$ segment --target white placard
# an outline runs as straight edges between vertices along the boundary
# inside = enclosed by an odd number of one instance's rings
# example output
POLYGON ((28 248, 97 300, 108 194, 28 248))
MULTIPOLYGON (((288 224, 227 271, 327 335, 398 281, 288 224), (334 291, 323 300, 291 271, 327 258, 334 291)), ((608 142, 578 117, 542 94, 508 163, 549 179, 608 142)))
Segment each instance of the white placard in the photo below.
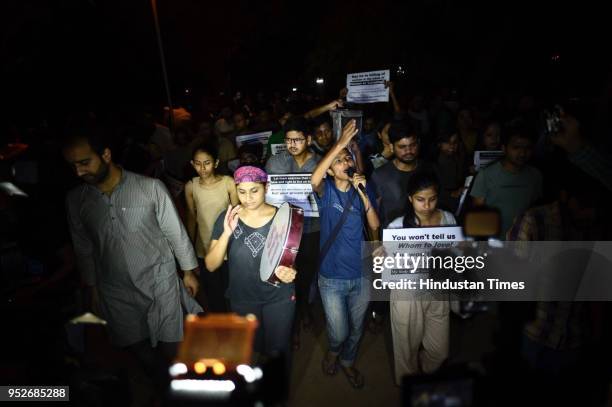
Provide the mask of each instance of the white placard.
POLYGON ((440 241, 444 242, 453 241, 460 241, 464 240, 462 228, 458 226, 447 226, 443 227, 432 227, 416 228, 394 229, 383 229, 383 241, 388 242, 431 242, 440 241))
POLYGON ((474 151, 474 162, 475 170, 478 171, 483 168, 485 168, 489 165, 495 161, 499 159, 504 155, 503 151, 474 151))
POLYGON ((260 143, 266 145, 270 136, 272 135, 272 131, 268 131, 259 133, 240 135, 235 138, 237 148, 240 148, 242 144, 247 144, 260 143))
POLYGON ((271 144, 271 153, 272 155, 276 155, 287 150, 286 144, 282 143, 283 144, 271 144))
MULTIPOLYGON (((405 256, 409 256, 409 265, 413 265, 418 262, 413 260, 430 254, 432 249, 450 248, 456 246, 459 242, 464 240, 463 229, 457 226, 451 226, 447 227, 437 227, 394 229, 383 229, 383 242, 393 242, 393 245, 386 244, 385 248, 393 247, 395 251, 392 253, 386 252, 386 257, 405 256)), ((417 279, 421 278, 420 274, 429 270, 420 268, 416 270, 408 268, 396 269, 390 269, 385 267, 382 271, 382 281, 395 282, 400 282, 404 280, 417 279)))
POLYGON ((312 189, 310 172, 300 174, 284 174, 268 175, 268 189, 266 195, 266 203, 279 207, 283 202, 288 202, 304 209, 304 216, 309 217, 319 217, 318 208, 312 189))
POLYGON ((385 82, 390 80, 390 70, 375 71, 347 74, 347 102, 356 103, 364 103, 389 102, 389 89, 385 86, 385 82))

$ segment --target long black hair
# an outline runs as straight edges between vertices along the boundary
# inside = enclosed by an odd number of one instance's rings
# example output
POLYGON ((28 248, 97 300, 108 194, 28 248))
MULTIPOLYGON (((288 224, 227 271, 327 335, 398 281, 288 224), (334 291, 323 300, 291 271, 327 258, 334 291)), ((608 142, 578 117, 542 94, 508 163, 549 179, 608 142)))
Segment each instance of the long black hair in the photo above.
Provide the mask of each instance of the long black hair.
MULTIPOLYGON (((432 187, 439 191, 440 187, 439 180, 434 172, 422 170, 413 174, 408 181, 407 190, 407 196, 410 197, 418 192, 432 187)), ((407 228, 419 227, 418 220, 415 219, 416 215, 412 203, 407 199, 402 227, 407 228)))

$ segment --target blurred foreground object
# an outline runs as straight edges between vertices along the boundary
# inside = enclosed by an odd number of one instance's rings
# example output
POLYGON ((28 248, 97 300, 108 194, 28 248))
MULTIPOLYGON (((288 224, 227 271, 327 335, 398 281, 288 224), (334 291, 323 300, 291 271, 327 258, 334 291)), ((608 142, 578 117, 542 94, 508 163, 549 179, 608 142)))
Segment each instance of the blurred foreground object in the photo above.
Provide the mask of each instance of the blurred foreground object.
POLYGON ((479 240, 487 240, 488 238, 497 236, 500 232, 501 222, 501 217, 499 211, 492 208, 483 207, 471 210, 465 214, 464 228, 464 232, 466 236, 479 240))
POLYGON ((268 360, 266 366, 254 367, 251 363, 255 331, 259 324, 254 315, 241 317, 233 313, 227 314, 212 314, 204 317, 188 316, 185 325, 185 337, 179 348, 175 361, 169 368, 170 379, 169 390, 170 401, 174 406, 209 405, 242 405, 247 406, 273 404, 287 398, 287 385, 283 377, 284 360, 268 360))
POLYGON ((235 370, 237 366, 244 364, 250 364, 255 331, 258 325, 257 319, 252 315, 241 317, 235 314, 212 314, 204 317, 198 317, 194 315, 188 316, 185 323, 185 337, 179 348, 177 356, 177 362, 185 364, 189 370, 198 373, 197 365, 201 368, 201 364, 205 365, 205 370, 219 366, 218 363, 222 363, 227 371, 235 370))

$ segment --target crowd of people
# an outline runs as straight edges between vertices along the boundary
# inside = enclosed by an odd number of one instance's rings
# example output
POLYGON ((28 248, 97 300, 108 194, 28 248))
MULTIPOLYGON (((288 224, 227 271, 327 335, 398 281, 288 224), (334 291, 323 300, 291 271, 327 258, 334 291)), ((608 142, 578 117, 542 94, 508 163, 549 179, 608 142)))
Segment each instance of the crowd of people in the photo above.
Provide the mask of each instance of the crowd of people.
MULTIPOLYGON (((82 183, 68 193, 66 211, 76 267, 91 290, 92 305, 107 321, 114 345, 129 348, 152 373, 169 360, 183 334, 183 312, 232 312, 256 315, 260 323, 254 346, 257 356, 284 354, 289 370, 291 352, 300 348, 303 328, 313 324, 314 300, 318 291, 325 316, 328 347, 320 366, 326 376, 342 371, 353 388, 363 388, 366 374, 356 367, 360 340, 365 329, 380 330, 386 317, 390 318, 396 383, 400 385, 403 376, 435 373, 449 356, 450 301, 431 297, 408 302, 392 295, 389 302, 370 302, 370 282, 362 275, 362 242, 380 240, 382 229, 461 225, 467 209, 487 206, 499 212, 501 223, 496 240, 608 240, 610 227, 606 211, 612 186, 612 165, 608 154, 585 135, 579 117, 567 111, 561 115, 562 129, 550 134, 541 125, 539 110, 532 97, 523 97, 514 107, 497 99, 482 108, 461 104, 452 92, 398 97, 395 85, 389 81, 390 103, 364 107, 347 104, 343 90, 337 99, 324 103, 303 96, 236 98, 218 106, 204 105, 196 110, 187 105, 166 110, 157 118, 145 115, 118 129, 105 127, 96 117, 72 121, 62 135, 61 152, 82 183), (268 175, 308 173, 320 216, 305 218, 299 253, 294 266, 275 269, 280 287, 260 281, 259 266, 262 250, 277 208, 265 202, 268 175), (364 112, 361 121, 349 120, 342 129, 334 129, 330 112, 344 107, 364 112), (473 155, 478 151, 500 152, 498 160, 476 168, 473 155), (266 143, 240 143, 238 137, 267 131, 271 133, 266 143)), ((583 318, 576 304, 539 303, 534 317, 523 327, 523 356, 535 368, 561 372, 581 365, 580 353, 600 339, 602 319, 583 318)))

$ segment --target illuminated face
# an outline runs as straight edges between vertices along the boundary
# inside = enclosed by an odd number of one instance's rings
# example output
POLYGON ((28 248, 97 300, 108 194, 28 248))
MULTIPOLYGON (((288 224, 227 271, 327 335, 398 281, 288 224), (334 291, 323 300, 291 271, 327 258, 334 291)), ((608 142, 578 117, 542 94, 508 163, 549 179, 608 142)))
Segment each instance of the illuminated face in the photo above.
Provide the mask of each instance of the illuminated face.
POLYGON ((317 126, 315 130, 315 139, 318 145, 324 148, 331 146, 333 139, 333 135, 332 130, 329 123, 325 122, 317 126))
POLYGON ((96 185, 102 183, 108 176, 110 170, 111 154, 109 149, 104 150, 102 157, 95 152, 87 142, 68 147, 63 151, 64 157, 71 166, 80 179, 89 184, 96 185))
POLYGON ((437 209, 438 193, 435 187, 430 187, 419 191, 410 196, 409 195, 409 200, 412 205, 414 209, 415 214, 419 217, 428 217, 437 209))
POLYGON ((265 199, 266 188, 266 184, 254 182, 243 182, 237 185, 238 197, 241 205, 245 208, 251 210, 257 209, 264 203, 265 199))
POLYGON ((405 137, 401 139, 393 144, 393 149, 395 157, 400 161, 406 164, 411 164, 415 162, 418 156, 419 152, 419 143, 417 138, 413 136, 405 137))
POLYGON ((348 150, 344 149, 334 159, 331 165, 330 169, 328 169, 328 174, 339 180, 349 180, 348 174, 346 172, 347 168, 355 166, 352 156, 348 150))
POLYGON ((528 162, 531 157, 532 153, 532 142, 528 138, 520 137, 515 136, 510 139, 506 146, 503 147, 503 151, 505 152, 505 160, 509 162, 517 168, 521 168, 528 162))
POLYGON ((453 134, 447 141, 440 142, 439 145, 440 152, 445 155, 450 156, 454 155, 457 153, 459 146, 459 138, 457 134, 453 134))
POLYGON ((295 131, 287 131, 285 137, 285 143, 287 147, 287 151, 293 156, 297 156, 303 154, 311 143, 311 136, 305 136, 303 132, 295 131))
POLYGON ((498 150, 500 147, 501 137, 501 133, 499 125, 495 124, 490 124, 486 129, 483 135, 483 144, 485 149, 489 151, 498 150))
POLYGON ((197 151, 194 155, 193 159, 191 162, 192 166, 201 178, 206 178, 214 174, 215 169, 218 164, 218 160, 214 160, 212 156, 206 152, 202 151, 197 151))

